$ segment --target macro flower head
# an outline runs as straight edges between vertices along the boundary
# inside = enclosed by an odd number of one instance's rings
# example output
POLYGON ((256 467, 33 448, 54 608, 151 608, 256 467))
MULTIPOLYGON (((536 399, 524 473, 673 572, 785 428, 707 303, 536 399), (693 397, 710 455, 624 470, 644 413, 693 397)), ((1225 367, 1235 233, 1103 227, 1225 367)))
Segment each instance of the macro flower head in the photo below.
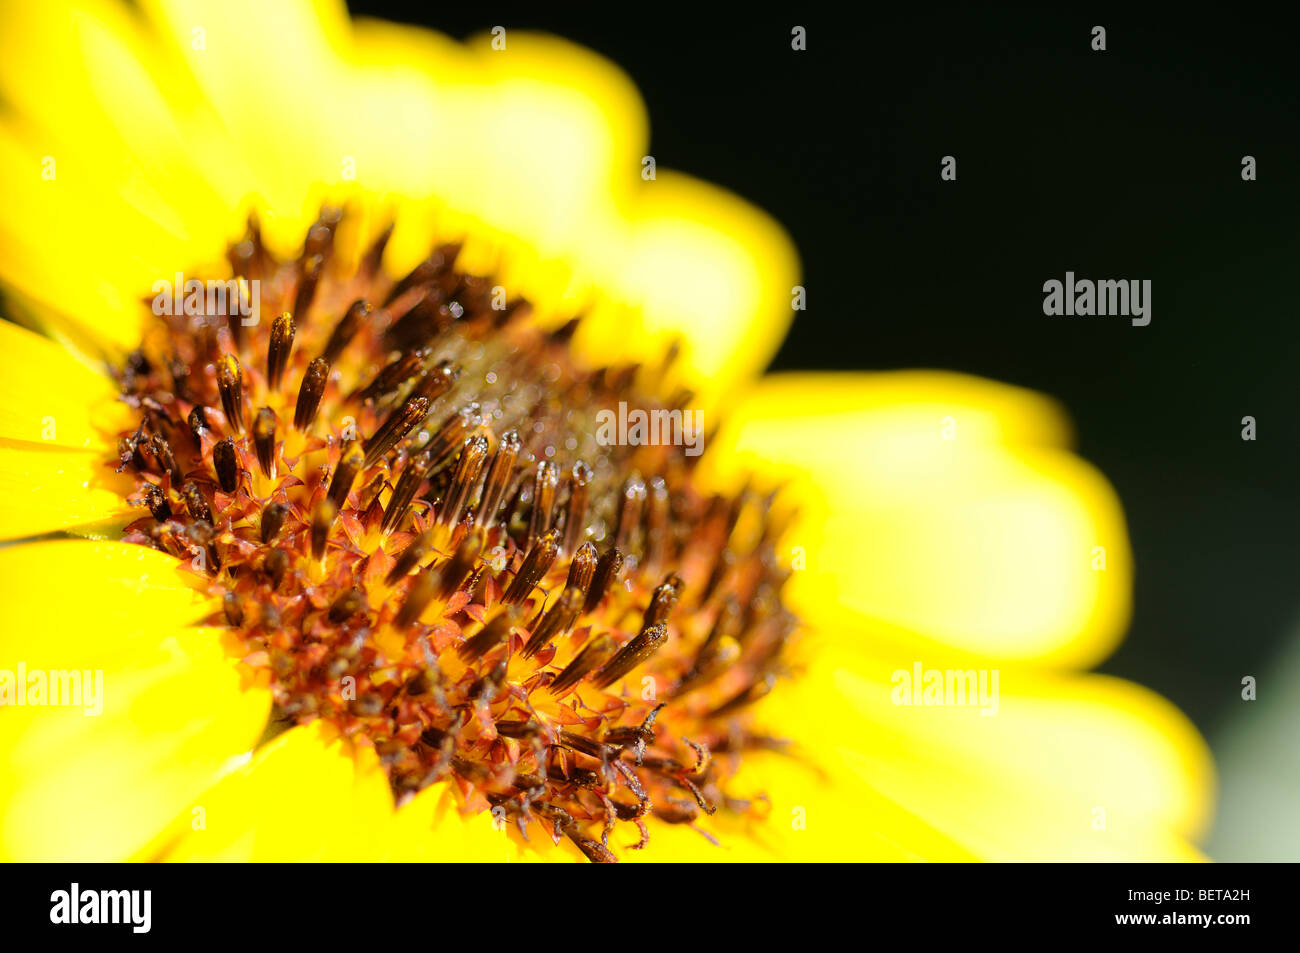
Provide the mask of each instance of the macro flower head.
POLYGON ((1137 685, 1080 672, 1112 651, 1128 623, 1133 572, 1121 505, 1104 477, 1072 453, 1064 412, 1045 396, 950 372, 761 375, 788 327, 801 291, 797 253, 778 224, 733 194, 654 165, 641 98, 615 65, 558 38, 504 28, 460 43, 421 29, 358 19, 330 3, 105 3, 0 7, 0 175, 5 203, 0 249, 6 320, 0 332, 0 570, 0 750, 0 854, 14 859, 706 860, 1191 858, 1207 817, 1211 767, 1201 739, 1175 708, 1137 685), (62 705, 73 676, 100 711, 62 705))

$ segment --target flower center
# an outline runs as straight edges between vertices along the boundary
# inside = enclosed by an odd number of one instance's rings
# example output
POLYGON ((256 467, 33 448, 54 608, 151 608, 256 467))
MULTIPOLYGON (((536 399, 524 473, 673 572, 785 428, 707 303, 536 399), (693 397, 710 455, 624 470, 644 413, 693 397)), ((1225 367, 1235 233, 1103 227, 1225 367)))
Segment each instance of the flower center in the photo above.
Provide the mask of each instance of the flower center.
POLYGON ((655 367, 581 368, 568 348, 577 321, 547 334, 526 319, 528 303, 504 299, 492 280, 457 268, 458 246, 442 245, 400 281, 385 277, 380 265, 390 228, 351 262, 335 247, 344 217, 327 208, 309 231, 298 258, 279 260, 262 242, 256 219, 227 255, 238 280, 189 294, 153 301, 159 316, 121 373, 124 400, 139 411, 139 426, 120 439, 121 468, 135 473, 138 502, 152 514, 130 524, 125 538, 185 558, 223 601, 224 621, 244 642, 247 664, 269 670, 278 726, 327 718, 346 736, 373 742, 399 805, 436 780, 454 779, 469 811, 491 810, 527 834, 534 820, 556 842, 567 836, 591 860, 613 860, 608 837, 619 821, 635 824, 646 844, 646 816, 691 825, 702 813, 759 811, 761 804, 726 798, 722 791, 746 750, 780 743, 753 732, 748 707, 771 689, 798 621, 782 605, 773 523, 754 492, 723 496, 701 490, 687 441, 610 440, 599 424, 600 414, 625 405, 681 434, 690 394, 668 395, 673 356, 655 367), (247 317, 254 287, 261 306, 247 317))

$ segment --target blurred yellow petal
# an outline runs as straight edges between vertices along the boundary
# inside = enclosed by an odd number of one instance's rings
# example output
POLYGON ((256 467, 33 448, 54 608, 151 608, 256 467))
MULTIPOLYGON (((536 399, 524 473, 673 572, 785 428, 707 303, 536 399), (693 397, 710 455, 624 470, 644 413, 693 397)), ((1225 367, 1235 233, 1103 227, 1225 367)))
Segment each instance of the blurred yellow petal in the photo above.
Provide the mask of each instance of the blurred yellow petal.
MULTIPOLYGON (((960 844, 863 783, 831 749, 814 752, 811 748, 788 754, 759 751, 745 754, 742 770, 728 791, 729 796, 755 800, 764 816, 750 820, 719 814, 709 817, 701 815, 693 827, 666 824, 652 818, 649 824, 652 839, 644 850, 620 850, 619 855, 625 861, 670 862, 867 862, 954 861, 975 859, 960 844)), ((622 848, 631 828, 617 830, 622 848)))
POLYGON ((20 665, 26 671, 29 703, 36 683, 45 684, 44 705, 5 704, 0 710, 0 853, 8 860, 123 860, 164 827, 167 821, 209 783, 225 760, 249 747, 265 725, 270 699, 230 657, 217 630, 179 628, 203 613, 208 604, 176 571, 176 560, 134 545, 60 540, 0 550, 0 573, 5 589, 0 605, 0 695, 16 688, 20 665), (82 692, 78 704, 54 707, 54 685, 82 692))
POLYGON ((130 426, 130 414, 125 406, 117 402, 117 389, 108 377, 80 363, 55 342, 8 322, 0 321, 0 437, 31 443, 111 451, 116 442, 116 434, 130 426))
POLYGON ((147 547, 114 541, 54 540, 22 544, 0 549, 0 574, 6 645, 16 652, 39 651, 53 660, 69 664, 111 658, 125 639, 149 639, 151 625, 170 631, 196 623, 213 613, 220 603, 206 594, 206 579, 187 571, 180 560, 147 547), (56 640, 47 637, 52 625, 48 618, 55 610, 64 627, 56 640))
POLYGON ((393 809, 390 788, 372 746, 339 739, 337 731, 320 721, 288 730, 264 746, 247 763, 198 796, 181 813, 172 830, 174 836, 157 859, 176 861, 363 861, 376 859, 393 809))
MULTIPOLYGON (((763 701, 761 719, 787 729, 821 756, 832 750, 862 781, 986 860, 1185 860, 1199 857, 1190 844, 1203 834, 1210 815, 1213 775, 1208 748, 1187 719, 1166 701, 1143 688, 1102 675, 1054 675, 1014 668, 984 670, 986 696, 978 702, 979 671, 963 662, 899 653, 884 655, 847 646, 841 636, 826 636, 811 650, 809 671, 763 701), (953 678, 954 694, 938 696, 948 704, 907 704, 916 662, 928 671, 972 673, 973 680, 953 678)), ((869 640, 870 632, 859 632, 859 643, 869 640)))
POLYGON ((102 449, 85 451, 0 438, 0 539, 16 539, 113 520, 126 521, 134 509, 125 502, 125 496, 133 491, 134 483, 126 474, 115 474, 102 449))
POLYGON ((602 251, 592 248, 591 256, 601 269, 602 305, 576 338, 579 352, 600 363, 657 360, 675 339, 682 342, 683 384, 698 393, 701 407, 709 411, 720 398, 761 373, 778 349, 793 317, 792 298, 800 266, 789 238, 774 220, 730 193, 684 175, 660 169, 655 180, 642 183, 624 224, 621 240, 602 251))
POLYGON ((791 483, 787 498, 802 511, 787 539, 785 556, 797 567, 788 590, 797 609, 814 620, 825 605, 840 605, 858 616, 855 629, 980 655, 1063 666, 1087 666, 1108 654, 1122 635, 1130 615, 1132 562, 1122 509, 1105 477, 1057 444, 1068 432, 1052 404, 1026 391, 949 373, 906 372, 874 375, 780 375, 766 379, 740 400, 710 452, 722 480, 750 466, 791 483))

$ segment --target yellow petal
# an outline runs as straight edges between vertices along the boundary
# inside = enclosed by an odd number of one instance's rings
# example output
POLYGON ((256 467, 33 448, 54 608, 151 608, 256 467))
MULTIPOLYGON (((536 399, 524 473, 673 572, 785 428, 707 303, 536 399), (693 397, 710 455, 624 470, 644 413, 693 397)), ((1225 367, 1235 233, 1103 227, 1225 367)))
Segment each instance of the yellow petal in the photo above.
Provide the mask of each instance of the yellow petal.
MULTIPOLYGON (((650 819, 650 843, 644 850, 619 850, 624 861, 669 862, 865 862, 958 861, 976 859, 960 844, 863 783, 829 747, 792 754, 756 752, 745 755, 740 773, 730 786, 729 795, 754 800, 763 815, 749 820, 717 813, 712 817, 701 816, 692 826, 670 825, 650 819)), ((625 849, 629 825, 618 825, 619 847, 625 849)))
POLYGON ((117 391, 110 379, 77 361, 62 347, 46 338, 7 322, 0 320, 0 437, 31 443, 110 451, 115 444, 116 433, 130 425, 130 414, 117 400, 117 391))
POLYGON ((642 182, 618 237, 600 239, 604 249, 590 248, 591 260, 598 262, 603 302, 576 339, 580 352, 601 363, 658 359, 674 339, 682 342, 682 384, 698 393, 700 408, 710 412, 717 400, 762 371, 777 350, 792 320, 792 302, 800 266, 789 238, 771 218, 728 192, 681 174, 660 169, 655 180, 642 182))
POLYGON ((795 571, 788 591, 801 614, 812 619, 826 606, 837 605, 856 615, 855 630, 938 648, 1014 660, 1038 660, 1061 666, 1085 666, 1109 654, 1127 626, 1131 604, 1132 566, 1124 519, 1117 497, 1103 475, 1058 445, 1068 431, 1054 405, 1028 392, 951 373, 907 372, 875 375, 780 375, 763 381, 741 401, 709 453, 722 480, 749 466, 791 482, 786 499, 802 511, 784 544, 795 571))
POLYGON ((16 539, 113 520, 124 522, 132 511, 125 498, 134 488, 133 480, 123 474, 116 474, 103 450, 87 451, 35 444, 0 438, 0 539, 16 539))
POLYGON ((36 683, 46 684, 45 705, 6 704, 0 710, 0 852, 7 859, 48 861, 123 860, 152 838, 187 801, 205 788, 226 759, 248 748, 261 732, 269 710, 269 695, 231 660, 219 631, 179 627, 211 608, 176 570, 177 561, 139 546, 62 540, 0 549, 0 574, 6 590, 0 604, 0 698, 8 688, 16 693, 20 665, 25 668, 29 703, 36 683), (52 706, 54 684, 82 692, 73 705, 52 706))
POLYGON ((395 813, 388 833, 382 859, 394 862, 509 862, 517 851, 498 821, 495 827, 493 816, 486 811, 467 817, 459 813, 459 807, 451 783, 439 782, 422 791, 395 813))
POLYGON ((1169 703, 1139 686, 1104 676, 1051 675, 1017 668, 986 669, 984 699, 978 697, 980 670, 939 658, 917 658, 894 651, 878 654, 846 647, 842 638, 821 639, 806 675, 769 696, 759 709, 760 717, 793 732, 821 756, 832 749, 861 781, 986 860, 1184 860, 1199 857, 1191 843, 1203 835, 1210 813, 1213 774, 1207 746, 1189 722, 1169 703), (911 680, 917 662, 923 671, 973 673, 972 696, 966 696, 966 680, 953 677, 951 691, 930 697, 946 704, 916 703, 911 680))
POLYGON ((336 731, 320 721, 286 731, 257 752, 250 761, 195 798, 178 817, 170 833, 174 835, 157 859, 180 861, 354 861, 378 859, 392 811, 392 800, 387 781, 372 746, 352 743, 338 737, 336 731))
POLYGON ((63 653, 57 657, 69 664, 100 658, 99 652, 115 653, 123 639, 144 638, 151 648, 151 626, 167 632, 197 623, 217 610, 219 604, 205 593, 205 579, 188 571, 184 562, 147 547, 113 541, 53 540, 0 548, 0 575, 4 589, 5 644, 16 652, 63 653), (52 611, 67 625, 56 639, 46 639, 52 611))

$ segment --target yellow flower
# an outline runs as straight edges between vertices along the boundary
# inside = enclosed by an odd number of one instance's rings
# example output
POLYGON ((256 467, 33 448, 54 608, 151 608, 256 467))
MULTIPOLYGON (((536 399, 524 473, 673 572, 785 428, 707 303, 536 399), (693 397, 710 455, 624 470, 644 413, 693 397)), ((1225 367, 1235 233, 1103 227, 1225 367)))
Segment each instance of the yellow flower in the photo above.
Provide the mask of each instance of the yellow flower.
POLYGON ((0 21, 1 277, 12 323, 0 323, 0 538, 24 541, 0 550, 0 856, 22 859, 583 859, 613 854, 625 859, 1192 859, 1208 813, 1211 767, 1202 740, 1176 710, 1141 687, 1079 672, 1111 651, 1128 623, 1132 568, 1121 508, 1106 480, 1072 454, 1063 413, 1046 398, 951 373, 759 376, 786 331, 799 264, 786 236, 769 218, 725 192, 663 169, 641 178, 648 126, 635 88, 609 63, 555 38, 512 31, 459 44, 425 31, 359 20, 329 2, 145 2, 136 7, 103 2, 4 5, 0 21), (502 549, 484 553, 450 500, 486 497, 508 420, 541 427, 566 475, 603 394, 667 401, 722 419, 698 465, 676 448, 608 448, 588 513, 575 503, 581 472, 559 479, 542 454, 511 510, 522 521, 476 534, 502 549), (408 430, 452 384, 426 359, 406 403, 355 400, 343 390, 382 377, 382 344, 440 343, 448 321, 462 321, 457 356, 486 397, 465 428, 408 430), (530 662, 524 646, 570 587, 598 589, 571 524, 607 553, 612 539, 635 557, 626 590, 612 586, 587 619, 615 637, 581 689, 540 698, 548 681, 601 636, 568 620, 530 662), (176 276, 227 279, 233 266, 271 304, 254 324, 205 333, 187 319, 160 320, 145 304, 176 276), (395 507, 403 476, 448 432, 460 457, 428 491, 431 507, 395 507), (415 270, 405 297, 375 303, 389 330, 346 303, 415 270), (288 428, 336 321, 346 330, 297 428, 288 428), (31 696, 33 672, 49 691, 72 670, 84 676, 81 708, 31 696), (742 631, 708 642, 729 588, 744 599, 742 631), (987 696, 932 694, 932 673, 969 673, 987 696), (463 554, 472 598, 450 606, 435 595, 463 554), (532 401, 512 411, 496 389, 505 367, 532 401), (369 274, 365 250, 392 222, 381 273, 369 274), (414 539, 430 549, 389 581, 383 577, 414 539), (323 673, 347 672, 371 694, 341 695, 323 673), (275 334, 288 355, 282 388, 266 359, 275 334), (447 308, 498 294, 511 301, 495 331, 490 305, 447 308), (433 241, 457 241, 460 252, 429 265, 433 241), (638 481, 632 467, 663 465, 665 483, 638 481), (532 606, 527 615, 482 613, 502 600, 532 606), (703 733, 709 753, 672 734, 682 725, 703 733), (633 827, 652 804, 645 850, 633 827), (261 226, 227 246, 252 212, 261 226), (209 398, 184 437, 184 412, 209 398), (592 373, 640 361, 640 374, 592 373))

